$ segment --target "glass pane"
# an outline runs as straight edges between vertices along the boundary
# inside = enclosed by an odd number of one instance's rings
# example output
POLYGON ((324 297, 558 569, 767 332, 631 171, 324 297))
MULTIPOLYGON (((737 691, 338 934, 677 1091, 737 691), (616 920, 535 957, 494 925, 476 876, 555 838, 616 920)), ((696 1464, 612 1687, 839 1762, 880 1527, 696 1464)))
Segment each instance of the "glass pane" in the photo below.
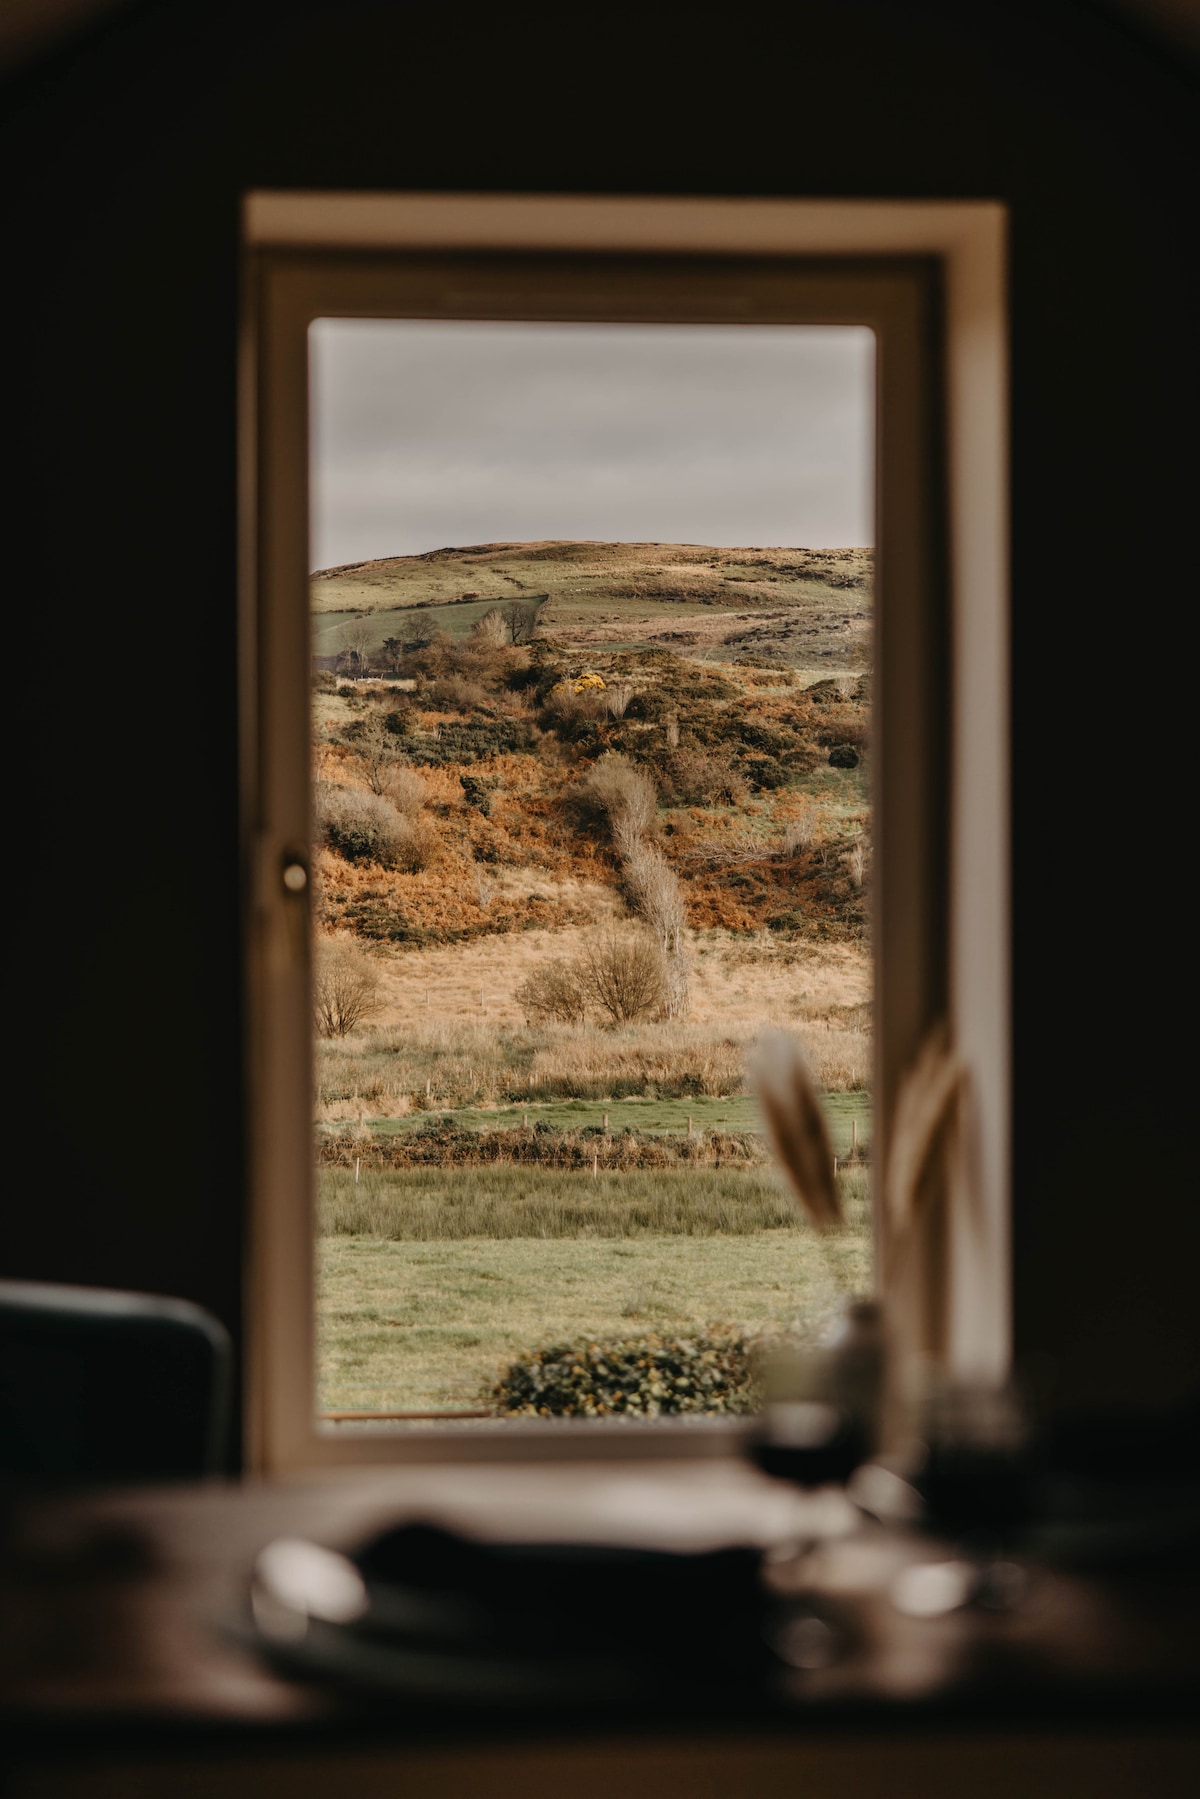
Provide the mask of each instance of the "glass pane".
POLYGON ((852 1294, 870 1290, 871 1031, 869 722, 872 585, 874 337, 850 327, 603 325, 323 319, 311 326, 313 721, 320 1413, 477 1414, 737 1409, 749 1403, 748 1355, 772 1336, 813 1339, 852 1294), (823 1239, 806 1224, 773 1163, 747 1078, 747 1057, 766 1026, 796 1033, 825 1101, 847 1224, 823 1239))

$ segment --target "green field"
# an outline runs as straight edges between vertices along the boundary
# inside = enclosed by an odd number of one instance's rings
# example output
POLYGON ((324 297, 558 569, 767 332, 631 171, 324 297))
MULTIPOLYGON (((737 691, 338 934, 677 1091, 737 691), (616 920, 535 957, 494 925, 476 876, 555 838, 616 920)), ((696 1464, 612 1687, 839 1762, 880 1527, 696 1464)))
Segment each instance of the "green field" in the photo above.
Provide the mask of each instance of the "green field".
MULTIPOLYGON (((443 1117, 460 1129, 513 1128, 527 1118, 531 1126, 544 1125, 560 1131, 602 1126, 606 1118, 613 1133, 625 1130, 666 1134, 684 1132, 690 1127, 697 1133, 707 1130, 734 1132, 759 1131, 761 1119, 757 1101, 748 1094, 716 1098, 650 1099, 630 1098, 608 1101, 565 1100, 547 1104, 458 1109, 438 1114, 416 1112, 400 1117, 371 1119, 370 1130, 387 1135, 417 1127, 433 1116, 443 1117)), ((858 1147, 865 1152, 871 1138, 871 1111, 869 1094, 859 1091, 825 1095, 823 1100, 835 1155, 849 1155, 856 1130, 858 1147)))
POLYGON ((507 1360, 537 1345, 577 1336, 627 1337, 641 1330, 695 1327, 724 1322, 760 1329, 802 1323, 813 1332, 834 1314, 850 1292, 870 1288, 870 1242, 864 1223, 834 1239, 819 1239, 804 1227, 777 1228, 742 1237, 520 1238, 417 1242, 328 1236, 318 1243, 319 1408, 329 1410, 437 1409, 473 1406, 507 1360))
POLYGON ((639 648, 683 630, 693 655, 722 661, 749 649, 819 675, 867 666, 873 558, 870 551, 781 549, 736 552, 696 545, 549 543, 485 545, 383 559, 317 574, 310 583, 315 656, 329 657, 348 647, 346 632, 359 620, 370 619, 369 652, 391 637, 410 642, 430 625, 454 639, 466 639, 485 612, 513 601, 539 606, 539 637, 614 650, 639 648))

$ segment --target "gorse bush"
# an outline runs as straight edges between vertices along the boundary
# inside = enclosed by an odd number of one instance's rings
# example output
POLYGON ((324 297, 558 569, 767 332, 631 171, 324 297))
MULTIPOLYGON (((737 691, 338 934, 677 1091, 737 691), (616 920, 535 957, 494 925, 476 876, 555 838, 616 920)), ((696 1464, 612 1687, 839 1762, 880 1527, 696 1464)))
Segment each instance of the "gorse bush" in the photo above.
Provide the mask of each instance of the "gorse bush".
POLYGON ((509 1415, 581 1417, 615 1416, 646 1417, 699 1413, 745 1413, 755 1409, 751 1365, 746 1341, 739 1332, 719 1328, 678 1336, 653 1333, 618 1340, 560 1343, 533 1350, 509 1364, 485 1397, 509 1415))

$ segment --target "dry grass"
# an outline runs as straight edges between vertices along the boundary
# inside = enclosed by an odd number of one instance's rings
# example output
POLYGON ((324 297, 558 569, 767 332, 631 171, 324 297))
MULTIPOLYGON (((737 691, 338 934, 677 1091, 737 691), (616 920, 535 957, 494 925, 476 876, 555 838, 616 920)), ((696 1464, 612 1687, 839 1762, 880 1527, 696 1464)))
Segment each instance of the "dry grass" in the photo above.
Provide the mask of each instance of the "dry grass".
POLYGON ((373 1029, 318 1047, 319 1118, 332 1122, 401 1115, 407 1111, 564 1098, 733 1094, 744 1090, 746 1056, 765 1023, 794 1028, 804 1043, 818 1086, 828 1092, 864 1089, 871 1083, 870 962, 862 944, 809 945, 736 940, 718 932, 693 943, 691 1016, 686 1023, 642 1023, 617 1030, 549 1025, 527 1028, 515 995, 523 979, 561 949, 578 945, 583 932, 562 931, 485 938, 453 948, 377 955, 384 1004, 373 1029))

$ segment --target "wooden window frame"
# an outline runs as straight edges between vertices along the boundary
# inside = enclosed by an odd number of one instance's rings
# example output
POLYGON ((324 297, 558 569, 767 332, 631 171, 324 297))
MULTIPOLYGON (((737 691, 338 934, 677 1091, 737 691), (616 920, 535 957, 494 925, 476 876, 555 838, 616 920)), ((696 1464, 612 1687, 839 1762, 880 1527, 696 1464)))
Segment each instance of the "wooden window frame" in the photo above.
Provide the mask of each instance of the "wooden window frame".
MULTIPOLYGON (((308 862, 310 821, 307 324, 321 315, 870 325, 877 337, 877 567, 873 785, 877 1157, 886 1156, 886 1123, 899 1078, 932 1020, 945 1014, 971 1077, 970 1170, 950 1213, 945 1362, 959 1374, 995 1378, 1006 1370, 1011 1350, 1007 340, 1004 208, 992 203, 253 193, 245 199, 240 411, 242 806, 246 874, 249 1184, 247 1466, 266 1473, 345 1464, 723 1455, 737 1451, 745 1427, 724 1420, 354 1428, 319 1426, 314 1413, 315 1326, 309 905, 282 880, 288 861, 308 862)), ((877 1252, 888 1226, 876 1212, 877 1252)))

